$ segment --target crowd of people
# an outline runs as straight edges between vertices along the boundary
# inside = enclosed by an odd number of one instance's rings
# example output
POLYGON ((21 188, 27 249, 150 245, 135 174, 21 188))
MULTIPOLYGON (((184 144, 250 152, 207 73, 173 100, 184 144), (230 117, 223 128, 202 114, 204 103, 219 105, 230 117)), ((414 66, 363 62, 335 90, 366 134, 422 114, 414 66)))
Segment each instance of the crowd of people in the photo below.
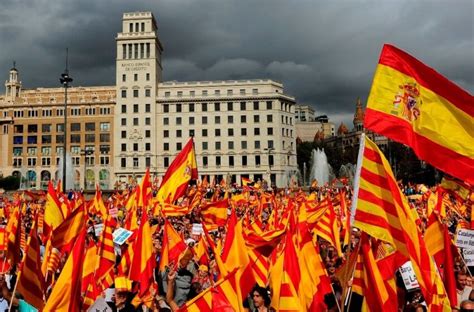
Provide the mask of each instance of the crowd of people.
MULTIPOLYGON (((230 292, 219 293, 217 285, 226 277, 221 258, 230 244, 227 240, 230 230, 229 226, 233 213, 242 226, 241 234, 245 238, 257 233, 263 237, 268 233, 273 233, 265 246, 266 251, 257 254, 267 266, 262 277, 248 279, 237 284, 245 293, 236 292, 240 307, 248 311, 267 311, 284 310, 282 301, 275 294, 275 285, 281 285, 282 281, 276 281, 279 256, 285 252, 285 232, 296 230, 301 219, 302 209, 306 209, 304 220, 311 235, 312 245, 323 267, 322 277, 327 277, 329 287, 321 295, 322 305, 301 304, 301 310, 322 311, 360 311, 366 303, 365 295, 357 291, 358 268, 356 256, 362 233, 349 225, 352 191, 348 185, 313 187, 305 191, 300 188, 282 189, 269 189, 256 183, 250 186, 222 185, 203 182, 189 186, 185 196, 169 209, 158 210, 151 205, 157 189, 151 185, 149 195, 151 202, 146 208, 139 206, 139 200, 132 197, 139 183, 106 195, 98 195, 88 200, 80 191, 63 194, 56 189, 54 195, 62 207, 65 219, 83 204, 85 208, 87 235, 85 247, 100 246, 103 236, 96 226, 104 223, 108 217, 113 221, 113 231, 121 228, 131 232, 127 241, 114 246, 115 259, 110 282, 87 303, 87 297, 91 295, 89 286, 83 282, 92 283, 83 276, 80 301, 72 304, 80 305, 79 309, 86 309, 100 302, 106 304, 105 311, 191 311, 194 304, 207 293, 212 294, 207 305, 221 311, 235 311, 230 292), (141 220, 147 220, 152 231, 153 277, 145 295, 139 288, 140 281, 129 278, 130 257, 138 253, 135 243, 141 220), (227 202, 224 222, 204 216, 203 209, 211 204, 227 202), (166 224, 171 225, 185 246, 177 255, 170 252, 166 224), (324 217, 330 221, 329 228, 335 231, 325 235, 324 217), (102 199, 107 215, 97 206, 98 196, 102 199), (163 265, 165 243, 167 262, 163 265)), ((49 225, 44 219, 45 209, 51 199, 51 189, 47 192, 18 192, 0 197, 0 253, 0 288, 0 311, 8 310, 11 302, 14 311, 32 303, 16 287, 17 277, 23 262, 15 262, 10 255, 12 240, 19 240, 23 256, 30 235, 39 235, 42 262, 48 261, 42 268, 44 279, 44 300, 48 303, 49 296, 58 281, 72 249, 62 246, 57 251, 56 263, 48 252, 46 231, 49 225), (10 234, 12 218, 16 218, 15 210, 19 211, 20 237, 10 234), (39 226, 32 226, 36 219, 39 226)), ((452 241, 460 228, 470 229, 472 202, 472 191, 466 196, 439 186, 429 188, 423 185, 400 185, 417 217, 417 225, 423 234, 430 225, 430 217, 433 213, 442 224, 447 225, 452 241)), ((472 311, 474 307, 473 278, 462 254, 457 247, 453 257, 456 284, 457 302, 452 305, 453 311, 472 311)), ((398 306, 398 311, 427 311, 420 288, 408 288, 401 273, 394 273, 398 306)), ((390 249, 373 243, 378 258, 383 259, 390 249)), ((247 241, 248 250, 239 250, 246 255, 253 245, 247 241)), ((280 296, 284 296, 283 290, 279 289, 280 296)), ((293 239, 299 244, 297 234, 293 239)), ((295 247, 298 255, 301 250, 295 247)))

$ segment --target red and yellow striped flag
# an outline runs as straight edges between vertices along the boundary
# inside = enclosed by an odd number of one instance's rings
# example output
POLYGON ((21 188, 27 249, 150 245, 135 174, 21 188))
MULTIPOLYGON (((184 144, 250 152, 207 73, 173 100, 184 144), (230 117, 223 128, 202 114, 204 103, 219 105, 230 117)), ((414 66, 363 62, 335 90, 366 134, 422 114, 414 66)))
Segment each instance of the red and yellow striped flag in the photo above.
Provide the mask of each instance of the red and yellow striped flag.
MULTIPOLYGON (((374 237, 390 244, 404 257, 411 261, 416 275, 429 309, 438 310, 449 309, 449 305, 444 288, 434 262, 430 256, 419 232, 407 201, 399 189, 389 164, 375 143, 362 136, 362 144, 364 144, 363 157, 359 161, 360 172, 359 184, 355 191, 356 208, 354 226, 374 237)), ((393 273, 399 267, 392 267, 393 273)))
POLYGON ((329 205, 325 213, 321 218, 316 224, 314 228, 316 234, 327 241, 332 245, 333 245, 337 252, 338 256, 342 256, 342 252, 340 238, 339 221, 338 223, 337 217, 334 211, 331 200, 330 201, 329 197, 326 199, 329 205))
POLYGON ((30 232, 23 262, 20 268, 18 279, 17 289, 28 303, 40 310, 44 307, 44 278, 41 269, 40 244, 37 234, 37 222, 34 222, 30 232))
POLYGON ((474 114, 473 96, 412 56, 393 46, 387 44, 383 47, 375 75, 366 108, 364 126, 367 128, 413 148, 418 157, 430 163, 434 166, 472 185, 474 184, 474 176, 471 171, 474 166, 474 138, 473 134, 474 114))
POLYGON ((7 256, 11 261, 12 263, 16 264, 21 261, 20 251, 21 225, 21 218, 20 209, 18 205, 10 216, 6 227, 7 239, 7 256))
POLYGON ((52 229, 54 229, 62 223, 64 219, 63 214, 61 208, 61 203, 53 186, 51 180, 48 185, 48 190, 47 197, 44 210, 44 222, 52 229))
POLYGON ((96 263, 95 272, 95 280, 99 288, 99 292, 101 292, 110 286, 113 282, 113 268, 116 260, 114 248, 113 237, 113 231, 115 227, 115 221, 110 215, 106 218, 100 240, 97 254, 98 254, 99 259, 96 263))
POLYGON ((84 210, 84 204, 81 207, 77 209, 68 216, 59 226, 54 229, 51 242, 53 247, 60 249, 70 250, 76 238, 79 234, 84 227, 85 229, 86 216, 84 210))
POLYGON ((210 203, 202 207, 201 206, 201 210, 202 222, 204 222, 209 230, 216 230, 220 226, 225 226, 227 221, 228 216, 227 214, 227 210, 229 203, 228 199, 224 199, 219 201, 210 203))
POLYGON ((156 196, 160 202, 165 202, 172 203, 179 198, 184 195, 190 180, 198 178, 197 164, 195 155, 193 138, 191 137, 180 153, 175 158, 166 172, 156 196))

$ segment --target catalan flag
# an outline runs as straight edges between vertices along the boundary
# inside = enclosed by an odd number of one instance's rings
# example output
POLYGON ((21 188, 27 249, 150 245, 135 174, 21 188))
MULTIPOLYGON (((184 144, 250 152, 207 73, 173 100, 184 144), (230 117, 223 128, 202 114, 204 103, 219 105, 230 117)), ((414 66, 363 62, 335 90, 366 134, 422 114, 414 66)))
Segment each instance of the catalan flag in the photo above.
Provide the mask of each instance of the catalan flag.
POLYGON ((325 213, 321 218, 316 224, 314 229, 316 234, 327 241, 334 246, 337 252, 338 256, 342 256, 342 252, 340 238, 339 222, 333 208, 332 203, 329 198, 326 198, 329 204, 329 206, 325 213))
POLYGON ((474 184, 474 176, 471 171, 474 166, 474 138, 473 134, 474 114, 473 96, 412 56, 405 52, 391 45, 385 44, 382 50, 370 93, 365 114, 364 126, 369 129, 413 148, 418 157, 430 163, 434 166, 472 185, 474 184))
POLYGON ((26 248, 23 262, 20 268, 18 279, 17 289, 22 295, 27 302, 40 310, 44 307, 44 278, 41 269, 40 244, 36 231, 37 227, 37 222, 34 222, 31 229, 26 248))
POLYGON ((20 212, 19 207, 15 207, 14 212, 10 216, 6 228, 6 232, 8 236, 7 239, 7 256, 12 262, 16 264, 21 261, 20 253, 21 225, 21 216, 20 212))
MULTIPOLYGON (((430 256, 419 232, 407 201, 399 189, 388 162, 375 143, 362 136, 362 156, 359 160, 358 168, 360 168, 359 182, 355 189, 355 219, 354 226, 360 229, 375 238, 385 241, 394 247, 402 256, 411 261, 416 275, 429 309, 438 310, 450 309, 444 288, 434 262, 430 256)), ((392 267, 393 273, 398 268, 392 267)))
POLYGON ((101 236, 97 253, 99 258, 100 259, 96 262, 95 273, 95 278, 94 278, 97 283, 100 292, 109 287, 113 282, 113 268, 116 260, 114 248, 113 237, 113 231, 115 227, 115 221, 109 214, 105 221, 103 230, 101 236))
POLYGON ((195 155, 193 138, 191 137, 180 153, 175 158, 166 172, 156 196, 160 202, 165 202, 172 203, 179 198, 184 195, 190 180, 198 178, 197 164, 195 155))

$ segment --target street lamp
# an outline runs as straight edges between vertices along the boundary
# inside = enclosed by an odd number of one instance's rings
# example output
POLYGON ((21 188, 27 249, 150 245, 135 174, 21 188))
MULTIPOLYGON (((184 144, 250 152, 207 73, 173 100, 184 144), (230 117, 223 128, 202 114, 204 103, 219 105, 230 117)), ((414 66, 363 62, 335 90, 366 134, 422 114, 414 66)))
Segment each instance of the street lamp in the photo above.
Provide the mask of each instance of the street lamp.
POLYGON ((267 151, 268 155, 269 174, 269 178, 270 188, 272 183, 271 178, 271 167, 270 156, 271 152, 275 150, 273 147, 267 147, 269 148, 264 148, 265 151, 267 151))
POLYGON ((87 190, 87 156, 91 155, 95 152, 92 150, 85 150, 80 154, 84 156, 84 190, 87 190))
POLYGON ((74 80, 69 76, 68 67, 68 49, 66 49, 66 67, 64 73, 61 74, 61 78, 59 78, 60 81, 63 86, 65 91, 64 102, 64 127, 63 131, 64 135, 63 150, 63 182, 62 180, 63 186, 63 193, 67 193, 66 184, 66 162, 67 140, 67 90, 69 86, 69 84, 74 80))

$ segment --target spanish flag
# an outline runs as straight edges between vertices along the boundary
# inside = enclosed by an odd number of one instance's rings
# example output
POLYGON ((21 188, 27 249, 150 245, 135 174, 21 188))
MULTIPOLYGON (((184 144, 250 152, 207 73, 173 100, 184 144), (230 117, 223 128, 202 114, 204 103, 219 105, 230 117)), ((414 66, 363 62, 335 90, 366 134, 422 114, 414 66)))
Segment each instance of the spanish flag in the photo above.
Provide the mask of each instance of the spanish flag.
POLYGON ((374 77, 365 114, 364 126, 369 129, 412 148, 419 158, 425 160, 441 170, 470 184, 474 184, 474 176, 471 171, 474 166, 474 138, 473 134, 474 116, 473 96, 412 56, 393 46, 385 44, 382 50, 380 58, 374 77))
POLYGON ((156 196, 160 202, 172 203, 185 194, 188 184, 191 179, 197 179, 198 175, 196 157, 195 155, 193 138, 191 137, 180 153, 175 158, 166 172, 156 196))

